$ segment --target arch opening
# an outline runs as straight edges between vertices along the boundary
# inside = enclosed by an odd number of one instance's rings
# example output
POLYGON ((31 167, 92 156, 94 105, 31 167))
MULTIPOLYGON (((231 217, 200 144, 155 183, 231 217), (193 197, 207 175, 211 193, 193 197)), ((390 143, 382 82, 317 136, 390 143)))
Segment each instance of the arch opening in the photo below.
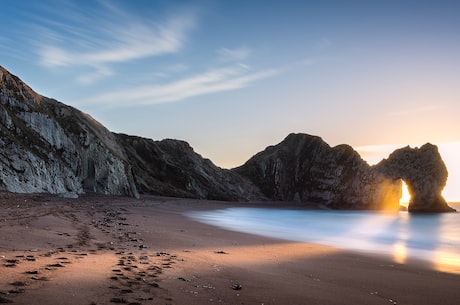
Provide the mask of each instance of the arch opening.
POLYGON ((409 191, 408 187, 406 183, 403 179, 401 179, 402 185, 402 194, 400 199, 399 202, 400 205, 405 207, 407 208, 411 199, 411 195, 409 191))

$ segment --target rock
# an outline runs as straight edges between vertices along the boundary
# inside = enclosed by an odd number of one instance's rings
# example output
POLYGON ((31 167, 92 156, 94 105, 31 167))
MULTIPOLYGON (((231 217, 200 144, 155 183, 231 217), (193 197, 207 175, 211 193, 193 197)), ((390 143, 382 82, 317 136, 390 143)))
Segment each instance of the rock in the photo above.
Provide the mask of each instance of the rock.
POLYGON ((140 192, 166 196, 220 200, 254 200, 265 198, 256 186, 249 180, 229 170, 219 168, 210 161, 197 154, 189 144, 183 141, 168 139, 159 141, 121 134, 115 135, 126 151, 136 184, 140 192))
POLYGON ((75 199, 79 198, 78 194, 74 192, 67 192, 63 193, 57 194, 59 197, 64 198, 75 199))
POLYGON ((231 170, 219 168, 210 161, 197 154, 189 144, 183 141, 168 139, 159 141, 121 134, 113 134, 90 116, 74 108, 38 94, 18 78, 0 66, 0 190, 21 193, 51 193, 67 198, 76 198, 85 191, 116 195, 139 196, 139 192, 167 196, 239 201, 254 200, 267 200, 317 202, 329 208, 346 209, 386 209, 399 210, 402 180, 406 182, 412 195, 409 207, 410 212, 438 212, 451 211, 441 194, 447 179, 447 170, 435 145, 428 144, 414 149, 408 147, 397 150, 386 159, 374 166, 369 166, 352 147, 345 145, 331 147, 319 137, 303 134, 291 134, 279 144, 268 147, 241 166, 231 170))
POLYGON ((35 92, 18 78, 0 66, 0 120, 3 124, 0 128, 0 169, 1 175, 0 190, 23 193, 40 193, 65 194, 73 197, 86 191, 91 191, 106 194, 138 196, 138 194, 123 148, 119 145, 114 135, 94 119, 72 107, 42 96, 35 92))
POLYGON ((235 284, 230 287, 234 290, 241 290, 242 289, 242 285, 238 284, 235 284))
POLYGON ((371 189, 367 191, 362 191, 362 184, 359 178, 368 173, 368 180, 376 180, 369 172, 369 166, 349 145, 342 145, 332 148, 319 137, 303 134, 291 134, 277 145, 268 147, 263 151, 257 154, 240 167, 232 169, 237 173, 246 177, 255 183, 267 197, 282 201, 311 201, 324 203, 330 207, 357 208, 369 208, 375 204, 370 195, 371 189))
POLYGON ((440 155, 436 146, 428 143, 418 148, 413 148, 407 147, 396 150, 386 159, 382 160, 375 168, 380 172, 392 179, 401 179, 405 181, 411 195, 411 199, 408 206, 409 212, 449 212, 455 210, 448 206, 441 193, 446 184, 448 173, 447 169, 440 155))
POLYGON ((440 194, 447 180, 447 171, 435 145, 427 144, 419 149, 405 148, 394 152, 389 158, 374 166, 369 166, 349 145, 340 145, 332 148, 319 137, 303 134, 291 134, 276 146, 271 146, 254 156, 243 165, 232 170, 247 178, 260 188, 266 197, 282 201, 312 201, 319 202, 331 208, 350 209, 383 209, 400 210, 399 201, 402 194, 402 180, 406 181, 413 196, 408 211, 440 212, 453 210, 446 203, 440 194))

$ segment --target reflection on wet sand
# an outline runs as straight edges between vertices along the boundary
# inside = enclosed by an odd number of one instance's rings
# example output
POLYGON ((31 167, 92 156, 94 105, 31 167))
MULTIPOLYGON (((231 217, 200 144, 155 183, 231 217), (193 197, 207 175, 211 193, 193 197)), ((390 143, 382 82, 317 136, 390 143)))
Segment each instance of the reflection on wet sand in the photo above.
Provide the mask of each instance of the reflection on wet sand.
POLYGON ((240 208, 231 208, 223 210, 189 214, 194 218, 203 222, 233 230, 297 241, 314 242, 342 248, 389 255, 396 262, 402 264, 410 260, 423 260, 434 268, 446 272, 460 273, 460 237, 460 213, 436 214, 411 214, 406 212, 392 213, 380 213, 356 211, 331 211, 278 209, 240 208))

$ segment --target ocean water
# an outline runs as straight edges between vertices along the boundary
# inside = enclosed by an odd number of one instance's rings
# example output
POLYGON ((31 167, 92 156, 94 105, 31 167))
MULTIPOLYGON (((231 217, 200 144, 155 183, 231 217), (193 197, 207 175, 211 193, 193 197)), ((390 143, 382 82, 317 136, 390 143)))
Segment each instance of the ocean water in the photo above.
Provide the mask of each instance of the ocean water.
MULTIPOLYGON (((346 249, 378 254, 389 255, 396 263, 404 263, 412 259, 417 259, 440 271, 460 273, 460 213, 428 214, 411 214, 406 212, 392 213, 380 213, 372 211, 297 210, 293 209, 258 208, 242 208, 238 207, 209 211, 189 213, 188 216, 198 221, 230 230, 301 242, 312 242, 346 249)), ((459 210, 460 206, 454 206, 459 210)))

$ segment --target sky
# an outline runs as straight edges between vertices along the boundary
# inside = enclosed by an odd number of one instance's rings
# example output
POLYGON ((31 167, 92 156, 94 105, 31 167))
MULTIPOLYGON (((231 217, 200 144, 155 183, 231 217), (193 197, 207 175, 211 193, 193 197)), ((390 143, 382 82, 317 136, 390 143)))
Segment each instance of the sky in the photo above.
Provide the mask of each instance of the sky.
POLYGON ((169 138, 185 140, 200 154, 223 168, 239 166, 266 146, 278 143, 292 131, 321 136, 329 145, 350 144, 369 162, 386 157, 392 149, 409 145, 418 146, 428 142, 438 145, 449 171, 449 179, 444 194, 448 200, 460 201, 460 121, 458 117, 460 113, 460 2, 441 0, 400 0, 250 1, 214 1, 118 0, 114 1, 56 0, 29 1, 23 0, 2 0, 0 14, 0 64, 23 80, 39 93, 75 107, 91 115, 112 131, 141 136, 158 140, 169 138))

